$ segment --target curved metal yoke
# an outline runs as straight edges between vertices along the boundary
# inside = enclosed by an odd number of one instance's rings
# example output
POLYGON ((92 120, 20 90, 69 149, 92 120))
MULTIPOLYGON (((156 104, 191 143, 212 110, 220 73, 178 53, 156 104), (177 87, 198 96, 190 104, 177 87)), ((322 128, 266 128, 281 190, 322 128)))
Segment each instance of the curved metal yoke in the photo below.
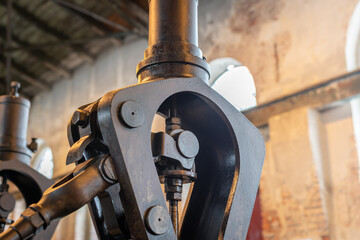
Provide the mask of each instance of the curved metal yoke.
POLYGON ((197 178, 183 220, 179 239, 245 239, 247 232, 258 187, 264 158, 264 144, 261 134, 247 119, 222 97, 198 78, 179 78, 169 79, 142 84, 110 92, 96 102, 84 108, 92 109, 88 114, 90 125, 79 127, 69 126, 71 142, 75 142, 85 136, 92 136, 91 147, 85 147, 84 155, 92 155, 107 148, 112 158, 120 188, 121 204, 117 198, 117 190, 108 192, 99 199, 95 199, 90 205, 100 239, 105 239, 110 236, 116 237, 107 231, 106 221, 114 223, 118 222, 118 230, 113 232, 125 236, 123 225, 127 225, 132 239, 177 239, 171 226, 164 234, 156 235, 145 224, 149 209, 158 206, 167 208, 154 162, 151 144, 151 126, 156 113, 165 115, 172 99, 176 97, 178 115, 181 119, 183 128, 193 132, 199 140, 199 152, 195 159, 197 178), (132 111, 121 111, 122 106, 130 102, 134 103, 132 111), (116 209, 112 211, 113 217, 109 216, 109 209, 116 209), (137 122, 133 127, 129 122, 137 122), (124 222, 123 214, 125 214, 126 224, 124 222))

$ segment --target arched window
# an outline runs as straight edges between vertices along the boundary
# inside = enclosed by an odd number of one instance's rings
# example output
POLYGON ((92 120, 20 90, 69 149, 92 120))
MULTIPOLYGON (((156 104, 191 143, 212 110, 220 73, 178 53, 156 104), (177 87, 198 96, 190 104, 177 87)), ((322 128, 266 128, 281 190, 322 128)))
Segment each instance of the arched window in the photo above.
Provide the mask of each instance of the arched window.
MULTIPOLYGON (((353 13, 349 23, 347 32, 345 49, 346 65, 348 71, 352 71, 360 69, 360 1, 359 1, 353 13)), ((357 151, 359 166, 360 164, 360 127, 359 123, 360 119, 360 97, 355 97, 350 101, 352 116, 354 133, 357 151)), ((360 167, 359 169, 359 182, 360 180, 360 167)))
POLYGON ((219 58, 210 62, 211 74, 211 78, 209 82, 210 86, 220 94, 240 111, 254 107, 257 105, 256 100, 256 93, 255 84, 252 76, 247 67, 241 65, 239 62, 232 58, 219 58))
POLYGON ((52 178, 53 174, 54 163, 53 160, 53 156, 51 148, 47 145, 43 139, 37 139, 38 149, 36 153, 33 156, 31 160, 31 166, 46 177, 50 179, 52 178))
POLYGON ((345 53, 347 69, 348 71, 352 71, 357 69, 360 68, 360 0, 356 7, 350 20, 347 32, 346 40, 345 53))

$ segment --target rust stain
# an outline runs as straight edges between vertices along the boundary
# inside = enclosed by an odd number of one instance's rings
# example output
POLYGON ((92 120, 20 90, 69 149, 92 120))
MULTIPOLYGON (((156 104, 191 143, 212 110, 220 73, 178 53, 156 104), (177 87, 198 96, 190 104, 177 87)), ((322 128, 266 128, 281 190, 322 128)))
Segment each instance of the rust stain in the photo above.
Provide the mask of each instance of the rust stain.
POLYGON ((281 62, 288 53, 290 48, 291 48, 291 36, 289 32, 288 31, 284 31, 279 33, 274 36, 274 52, 275 72, 275 80, 276 82, 280 82, 280 64, 281 62))
POLYGON ((262 24, 269 21, 275 21, 278 19, 277 16, 280 12, 284 4, 283 1, 275 0, 261 1, 263 0, 238 0, 234 5, 234 13, 230 21, 230 27, 232 31, 237 32, 257 32, 262 24))
POLYGON ((277 44, 278 43, 274 42, 274 50, 275 66, 275 81, 278 82, 279 82, 280 77, 279 68, 279 60, 278 49, 277 44))

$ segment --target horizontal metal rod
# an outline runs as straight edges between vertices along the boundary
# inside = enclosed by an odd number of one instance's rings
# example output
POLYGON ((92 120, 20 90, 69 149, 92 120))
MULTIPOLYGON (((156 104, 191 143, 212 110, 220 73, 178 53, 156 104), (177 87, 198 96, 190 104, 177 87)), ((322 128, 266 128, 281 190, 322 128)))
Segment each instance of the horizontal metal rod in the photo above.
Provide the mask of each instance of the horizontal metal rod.
POLYGON ((305 106, 314 107, 320 107, 337 101, 346 99, 354 96, 360 94, 360 69, 355 71, 336 77, 311 87, 289 95, 280 98, 264 104, 262 104, 256 107, 242 112, 255 126, 260 127, 267 125, 269 118, 287 111, 305 106))

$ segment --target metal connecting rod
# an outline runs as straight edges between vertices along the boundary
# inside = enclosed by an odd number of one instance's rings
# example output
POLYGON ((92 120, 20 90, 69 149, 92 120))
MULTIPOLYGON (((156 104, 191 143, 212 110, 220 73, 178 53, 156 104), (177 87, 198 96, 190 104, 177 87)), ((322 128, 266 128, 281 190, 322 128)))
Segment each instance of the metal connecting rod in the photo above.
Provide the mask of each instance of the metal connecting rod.
POLYGON ((32 237, 42 229, 46 229, 52 220, 63 217, 75 211, 87 203, 97 195, 113 184, 114 184, 114 179, 113 170, 109 168, 110 164, 107 164, 107 161, 111 161, 109 156, 105 155, 88 160, 84 163, 77 166, 73 172, 66 176, 48 189, 38 203, 30 205, 22 214, 20 218, 6 231, 2 234, 0 234, 0 239, 13 240, 24 240, 32 237))

